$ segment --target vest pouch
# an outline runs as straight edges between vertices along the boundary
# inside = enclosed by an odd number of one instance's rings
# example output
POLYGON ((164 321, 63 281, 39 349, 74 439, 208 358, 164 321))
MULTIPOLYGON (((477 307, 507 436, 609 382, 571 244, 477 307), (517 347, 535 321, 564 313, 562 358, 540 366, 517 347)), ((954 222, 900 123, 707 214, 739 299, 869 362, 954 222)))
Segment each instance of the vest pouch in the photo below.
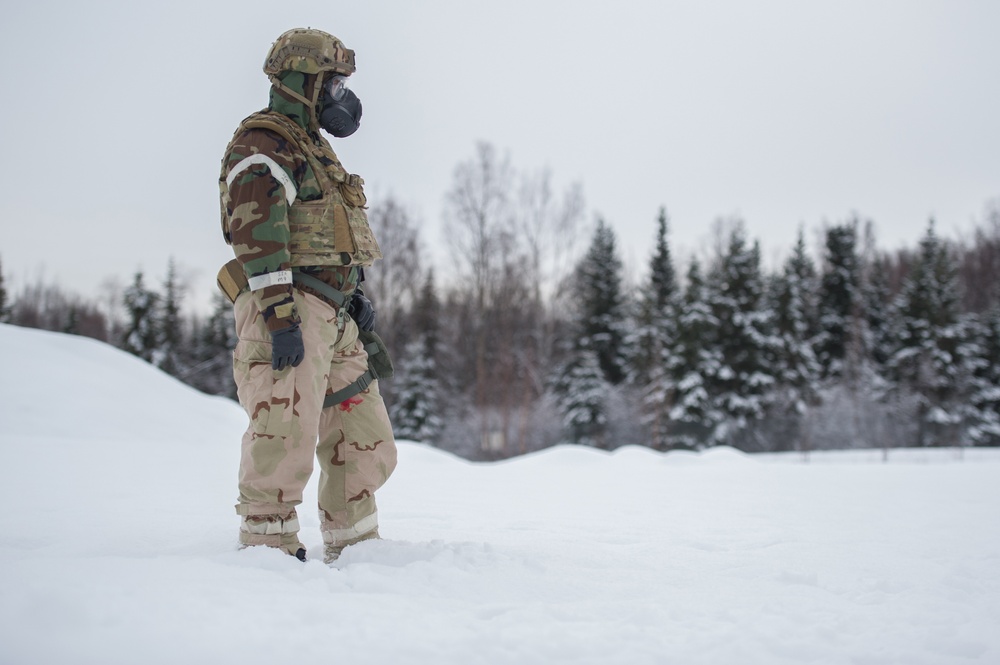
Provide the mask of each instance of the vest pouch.
POLYGON ((367 200, 363 188, 363 181, 358 175, 348 174, 343 181, 338 182, 340 192, 346 204, 353 207, 360 208, 365 208, 367 205, 367 200))
POLYGON ((364 209, 351 206, 338 206, 346 217, 352 242, 355 262, 360 265, 370 265, 377 259, 382 259, 382 253, 369 225, 364 209))
POLYGON ((379 246, 370 227, 365 210, 367 202, 363 187, 364 183, 363 179, 356 174, 339 173, 332 175, 337 184, 338 192, 342 198, 343 204, 337 212, 345 216, 349 226, 352 243, 352 250, 356 262, 362 265, 371 265, 374 260, 382 258, 382 254, 379 246))

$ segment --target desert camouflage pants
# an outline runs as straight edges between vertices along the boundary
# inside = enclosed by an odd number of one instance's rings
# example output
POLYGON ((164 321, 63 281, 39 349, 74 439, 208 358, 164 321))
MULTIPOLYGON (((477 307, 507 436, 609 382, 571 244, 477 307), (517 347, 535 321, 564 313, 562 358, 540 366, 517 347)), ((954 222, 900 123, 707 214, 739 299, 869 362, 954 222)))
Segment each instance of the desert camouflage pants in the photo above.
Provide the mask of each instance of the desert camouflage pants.
POLYGON ((358 339, 357 325, 347 315, 339 325, 336 309, 315 296, 295 290, 306 356, 300 365, 275 372, 271 366, 271 342, 262 317, 249 293, 242 293, 235 303, 236 326, 239 340, 234 353, 234 373, 240 402, 251 419, 242 441, 237 513, 243 516, 239 541, 246 545, 270 545, 293 553, 300 547, 296 509, 317 459, 320 467, 318 498, 321 526, 326 545, 356 540, 378 529, 374 492, 384 484, 396 465, 396 447, 386 409, 375 381, 361 393, 335 406, 322 409, 323 398, 353 383, 367 368, 367 355, 358 339))

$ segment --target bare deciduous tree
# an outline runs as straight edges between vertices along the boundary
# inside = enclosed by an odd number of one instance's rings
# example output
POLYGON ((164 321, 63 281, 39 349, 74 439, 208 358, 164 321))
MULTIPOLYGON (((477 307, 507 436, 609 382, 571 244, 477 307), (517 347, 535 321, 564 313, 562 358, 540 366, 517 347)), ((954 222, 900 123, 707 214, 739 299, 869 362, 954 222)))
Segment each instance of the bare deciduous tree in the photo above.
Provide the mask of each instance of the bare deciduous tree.
POLYGON ((511 228, 511 193, 513 174, 508 157, 498 158, 494 146, 482 142, 476 145, 476 154, 472 159, 459 164, 454 171, 452 188, 448 191, 445 224, 446 237, 460 266, 459 272, 470 278, 477 308, 483 311, 489 303, 490 288, 496 281, 496 261, 500 248, 511 228))
POLYGON ((500 158, 492 145, 479 143, 473 158, 458 165, 447 198, 445 231, 459 272, 459 296, 465 303, 461 336, 472 344, 455 344, 456 351, 467 350, 466 357, 458 365, 462 374, 459 381, 470 385, 479 422, 479 432, 483 448, 490 455, 506 455, 508 439, 512 436, 514 413, 521 408, 524 377, 531 359, 522 353, 531 319, 527 311, 530 300, 530 274, 521 225, 517 221, 513 198, 514 174, 507 157, 500 158))
POLYGON ((421 251, 418 227, 413 217, 402 204, 390 196, 373 204, 369 212, 369 220, 378 238, 384 257, 370 269, 366 270, 365 293, 372 301, 377 311, 379 332, 390 349, 403 349, 407 332, 403 329, 404 313, 409 310, 416 298, 417 291, 422 280, 421 251))
POLYGON ((577 259, 578 241, 580 235, 577 231, 584 214, 584 202, 581 183, 576 182, 570 185, 559 200, 553 190, 551 171, 547 168, 534 174, 522 176, 519 194, 518 220, 517 229, 524 241, 529 260, 527 265, 533 284, 532 296, 537 304, 552 297, 561 281, 570 273, 577 259))
POLYGON ((986 206, 983 222, 973 231, 973 238, 962 243, 962 256, 959 268, 961 278, 965 288, 963 294, 964 306, 968 311, 980 313, 987 311, 1000 300, 1000 198, 990 201, 986 206))

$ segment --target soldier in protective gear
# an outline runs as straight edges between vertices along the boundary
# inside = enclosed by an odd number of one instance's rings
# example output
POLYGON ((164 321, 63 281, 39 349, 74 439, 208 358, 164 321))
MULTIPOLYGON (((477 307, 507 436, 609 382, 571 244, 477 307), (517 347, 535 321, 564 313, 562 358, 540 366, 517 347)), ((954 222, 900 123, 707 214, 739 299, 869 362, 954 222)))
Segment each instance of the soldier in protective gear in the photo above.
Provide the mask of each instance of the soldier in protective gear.
POLYGON ((219 284, 234 303, 238 340, 234 355, 234 372, 240 401, 251 419, 243 439, 239 481, 240 544, 273 546, 304 560, 296 509, 316 458, 320 468, 318 499, 326 562, 334 560, 346 546, 379 536, 375 496, 397 464, 392 430, 369 357, 385 347, 364 342, 374 339, 375 310, 359 288, 365 269, 382 255, 366 219, 363 180, 345 170, 319 129, 340 137, 351 135, 360 126, 361 103, 346 82, 355 69, 354 52, 331 34, 311 29, 293 29, 281 35, 269 51, 263 69, 272 82, 269 107, 244 119, 225 152, 220 179, 223 234, 236 257, 219 272, 219 284))

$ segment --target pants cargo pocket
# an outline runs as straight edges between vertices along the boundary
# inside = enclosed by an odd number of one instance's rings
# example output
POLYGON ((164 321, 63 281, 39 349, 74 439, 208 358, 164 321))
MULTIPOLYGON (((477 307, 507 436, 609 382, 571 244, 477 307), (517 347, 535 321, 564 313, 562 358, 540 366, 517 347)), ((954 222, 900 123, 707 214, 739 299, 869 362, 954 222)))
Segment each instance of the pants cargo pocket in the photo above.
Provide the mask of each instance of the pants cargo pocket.
POLYGON ((238 399, 250 415, 253 431, 260 435, 284 437, 291 433, 293 424, 294 368, 289 368, 276 373, 272 368, 272 348, 270 343, 252 340, 239 340, 233 355, 234 375, 238 389, 238 399))

